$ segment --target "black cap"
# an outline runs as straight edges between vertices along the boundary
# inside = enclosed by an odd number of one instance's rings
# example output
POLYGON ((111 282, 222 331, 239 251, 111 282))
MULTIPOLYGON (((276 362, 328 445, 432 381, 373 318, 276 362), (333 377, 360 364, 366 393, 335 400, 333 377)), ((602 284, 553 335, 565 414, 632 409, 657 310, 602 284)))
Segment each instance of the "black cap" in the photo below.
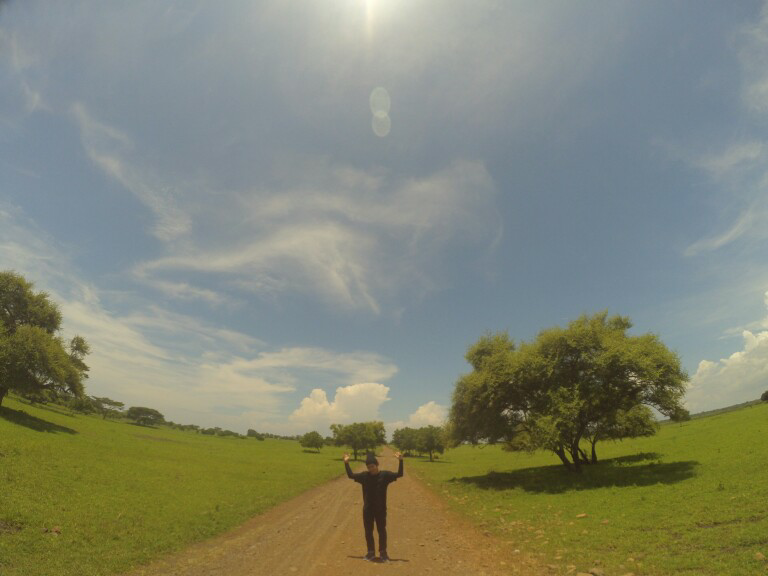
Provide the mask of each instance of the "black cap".
POLYGON ((372 452, 368 452, 366 458, 366 465, 373 464, 377 465, 378 467, 378 461, 375 456, 376 455, 372 452))

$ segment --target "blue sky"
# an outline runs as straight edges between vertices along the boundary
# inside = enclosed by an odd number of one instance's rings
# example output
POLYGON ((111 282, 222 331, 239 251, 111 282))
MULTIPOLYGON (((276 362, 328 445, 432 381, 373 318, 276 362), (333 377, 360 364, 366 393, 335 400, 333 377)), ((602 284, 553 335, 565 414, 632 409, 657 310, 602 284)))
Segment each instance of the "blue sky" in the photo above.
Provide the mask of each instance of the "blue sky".
POLYGON ((695 412, 757 398, 768 385, 768 5, 762 2, 599 2, 342 0, 205 3, 201 1, 51 2, 0 2, 0 268, 18 270, 62 305, 65 334, 83 334, 91 344, 89 393, 158 409, 175 422, 294 434, 315 429, 327 435, 329 423, 382 419, 389 429, 442 422, 468 346, 486 331, 507 330, 514 339, 531 340, 539 330, 603 309, 632 317, 635 333, 653 332, 679 354, 692 379, 686 405, 695 412))

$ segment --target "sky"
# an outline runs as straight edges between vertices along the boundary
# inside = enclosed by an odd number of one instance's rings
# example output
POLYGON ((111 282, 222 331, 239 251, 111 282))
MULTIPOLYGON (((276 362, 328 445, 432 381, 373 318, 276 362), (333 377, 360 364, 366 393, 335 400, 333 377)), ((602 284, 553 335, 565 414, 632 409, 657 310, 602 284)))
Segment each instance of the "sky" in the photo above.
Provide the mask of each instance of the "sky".
POLYGON ((469 371, 465 349, 488 331, 507 331, 516 341, 532 340, 540 330, 604 310, 632 318, 634 334, 653 332, 678 354, 691 379, 685 405, 694 413, 758 398, 768 387, 768 3, 756 1, 655 0, 628 2, 504 0, 345 0, 62 2, 0 1, 0 269, 20 272, 62 307, 64 336, 84 335, 92 348, 87 393, 158 410, 175 422, 286 434, 329 433, 329 424, 381 419, 389 430, 443 423, 458 376, 469 371))

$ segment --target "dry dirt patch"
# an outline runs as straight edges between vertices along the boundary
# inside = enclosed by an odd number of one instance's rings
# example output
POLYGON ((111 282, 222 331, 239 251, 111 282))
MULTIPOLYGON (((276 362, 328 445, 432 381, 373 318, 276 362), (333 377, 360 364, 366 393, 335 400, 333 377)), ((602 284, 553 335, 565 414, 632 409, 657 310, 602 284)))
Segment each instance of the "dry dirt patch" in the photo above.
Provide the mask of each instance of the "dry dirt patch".
MULTIPOLYGON (((512 546, 484 533, 448 508, 442 500, 411 475, 405 462, 405 476, 389 486, 388 513, 389 554, 393 561, 386 565, 364 561, 365 544, 362 523, 362 493, 359 485, 342 476, 250 520, 235 530, 196 545, 132 572, 128 576, 252 576, 257 575, 354 576, 392 572, 404 575, 439 574, 453 576, 488 576, 546 574, 550 571, 515 551, 512 546)), ((386 449, 380 463, 383 469, 397 470, 397 462, 386 449)))

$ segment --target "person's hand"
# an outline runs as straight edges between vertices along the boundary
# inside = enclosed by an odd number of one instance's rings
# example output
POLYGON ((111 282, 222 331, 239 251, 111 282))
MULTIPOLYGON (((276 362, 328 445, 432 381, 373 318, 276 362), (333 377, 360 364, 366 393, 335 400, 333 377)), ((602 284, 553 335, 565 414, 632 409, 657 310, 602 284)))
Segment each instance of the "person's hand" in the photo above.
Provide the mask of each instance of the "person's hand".
POLYGON ((397 452, 393 455, 399 460, 403 460, 403 455, 399 452, 397 452))
POLYGON ((347 463, 349 462, 350 458, 349 454, 345 453, 343 457, 344 462, 347 463))

